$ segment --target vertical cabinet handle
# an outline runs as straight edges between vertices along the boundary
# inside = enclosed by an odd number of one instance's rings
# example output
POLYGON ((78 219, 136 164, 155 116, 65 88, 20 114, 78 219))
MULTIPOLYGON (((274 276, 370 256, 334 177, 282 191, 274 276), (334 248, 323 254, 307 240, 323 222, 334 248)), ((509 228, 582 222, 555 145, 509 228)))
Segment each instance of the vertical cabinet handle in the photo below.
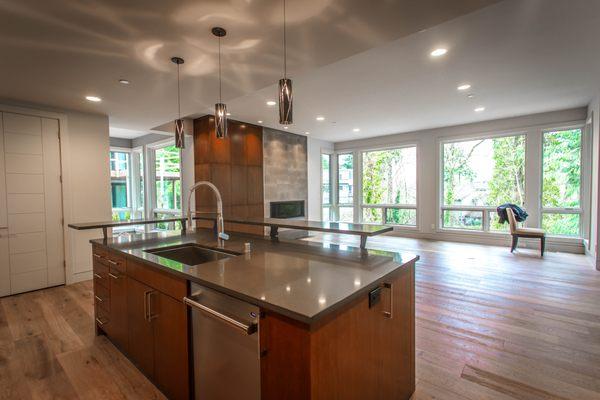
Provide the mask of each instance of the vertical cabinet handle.
POLYGON ((389 319, 393 318, 393 285, 390 283, 384 283, 383 286, 384 288, 389 289, 389 311, 383 311, 383 314, 385 318, 389 318, 389 319))
POLYGON ((154 319, 158 317, 158 314, 153 314, 152 309, 152 296, 157 292, 153 290, 154 291, 150 291, 147 297, 148 301, 148 321, 152 321, 154 319))
POLYGON ((145 291, 144 294, 144 318, 147 322, 151 322, 154 319, 158 317, 158 315, 152 315, 152 305, 151 301, 152 295, 156 292, 153 290, 149 290, 151 291, 145 291))

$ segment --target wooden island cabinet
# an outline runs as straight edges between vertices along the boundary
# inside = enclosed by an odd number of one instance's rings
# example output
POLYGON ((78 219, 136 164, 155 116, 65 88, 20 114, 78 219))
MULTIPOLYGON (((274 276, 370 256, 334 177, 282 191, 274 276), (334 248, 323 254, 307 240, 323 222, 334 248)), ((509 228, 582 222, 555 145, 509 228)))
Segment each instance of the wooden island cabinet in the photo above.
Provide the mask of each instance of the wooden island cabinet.
POLYGON ((368 296, 362 296, 337 311, 324 317, 315 326, 309 326, 271 312, 264 312, 261 321, 261 400, 347 400, 386 399, 409 400, 415 389, 415 344, 414 262, 409 267, 400 270, 382 284, 379 301, 370 307, 368 296))
POLYGON ((97 333, 106 335, 168 398, 176 400, 190 399, 190 370, 189 365, 187 309, 182 300, 187 293, 187 281, 159 271, 151 267, 137 263, 98 245, 93 245, 94 292, 97 333))
MULTIPOLYGON (((258 322, 258 338, 256 346, 256 361, 260 369, 260 400, 319 400, 410 399, 415 389, 415 300, 414 293, 415 263, 418 258, 408 260, 346 299, 327 306, 327 298, 323 294, 323 312, 306 319, 296 318, 291 314, 275 312, 269 307, 261 307, 258 322)), ((94 243, 93 247, 96 326, 98 334, 104 334, 170 399, 181 400, 193 398, 194 373, 192 359, 191 313, 183 301, 190 290, 190 283, 185 277, 142 262, 136 256, 94 243)))

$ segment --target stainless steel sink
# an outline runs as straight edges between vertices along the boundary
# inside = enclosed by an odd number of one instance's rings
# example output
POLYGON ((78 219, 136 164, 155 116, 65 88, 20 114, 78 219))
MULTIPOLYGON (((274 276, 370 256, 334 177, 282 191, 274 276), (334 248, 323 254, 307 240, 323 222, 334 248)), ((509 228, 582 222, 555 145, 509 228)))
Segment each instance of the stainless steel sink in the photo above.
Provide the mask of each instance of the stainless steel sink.
POLYGON ((188 265, 196 265, 219 260, 237 256, 241 254, 237 253, 218 250, 209 248, 194 244, 186 244, 179 246, 146 250, 145 251, 154 255, 179 262, 188 265))

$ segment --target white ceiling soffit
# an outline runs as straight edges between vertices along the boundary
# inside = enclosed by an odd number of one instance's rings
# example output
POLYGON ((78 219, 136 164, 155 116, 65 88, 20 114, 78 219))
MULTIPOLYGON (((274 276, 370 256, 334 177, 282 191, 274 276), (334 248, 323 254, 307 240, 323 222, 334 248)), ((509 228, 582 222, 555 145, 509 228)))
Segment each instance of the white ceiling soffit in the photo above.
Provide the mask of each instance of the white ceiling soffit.
POLYGON ((150 134, 146 131, 140 131, 122 128, 115 127, 111 126, 109 129, 109 136, 112 137, 126 139, 133 139, 141 137, 150 134))
MULTIPOLYGON (((0 64, 0 97, 10 99, 81 111, 108 114, 112 125, 131 130, 147 130, 176 117, 176 68, 170 61, 171 56, 183 56, 186 61, 182 68, 182 115, 202 114, 211 108, 217 97, 217 42, 209 30, 214 26, 222 26, 229 31, 223 42, 223 93, 225 102, 246 95, 278 81, 282 72, 282 0, 189 0, 177 1, 155 0, 102 0, 87 2, 75 2, 67 0, 21 0, 17 1, 0 1, 0 50, 3 58, 0 64), (89 95, 102 97, 102 103, 89 103, 83 99, 89 95), (122 78, 131 81, 128 86, 117 82, 122 78)), ((288 0, 288 71, 292 77, 452 19, 497 2, 499 0, 377 0, 288 0)), ((302 101, 304 89, 300 85, 297 100, 302 101)))
MULTIPOLYGON (((343 141, 419 130, 584 106, 600 93, 600 1, 578 0, 508 0, 416 34, 403 38, 309 72, 294 77, 294 124, 288 130, 298 133, 310 132, 310 136, 333 141, 343 141), (439 46, 447 48, 449 53, 436 59, 429 56, 430 51, 439 46), (461 92, 456 88, 463 83, 472 84, 471 90, 461 92), (482 113, 473 110, 480 106, 486 107, 482 113), (315 120, 318 115, 326 117, 321 123, 315 120)), ((251 122, 262 120, 266 126, 279 127, 277 108, 264 105, 267 99, 276 100, 277 88, 273 85, 262 90, 230 102, 228 106, 233 118, 251 122)))

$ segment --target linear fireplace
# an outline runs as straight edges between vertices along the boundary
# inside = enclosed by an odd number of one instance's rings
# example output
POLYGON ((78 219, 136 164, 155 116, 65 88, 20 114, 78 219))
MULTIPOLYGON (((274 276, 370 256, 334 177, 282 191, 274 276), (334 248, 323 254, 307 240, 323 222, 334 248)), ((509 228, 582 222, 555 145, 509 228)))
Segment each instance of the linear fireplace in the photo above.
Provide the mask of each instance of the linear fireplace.
POLYGON ((270 218, 299 218, 305 216, 305 204, 304 200, 299 200, 297 201, 282 201, 270 202, 270 218))

